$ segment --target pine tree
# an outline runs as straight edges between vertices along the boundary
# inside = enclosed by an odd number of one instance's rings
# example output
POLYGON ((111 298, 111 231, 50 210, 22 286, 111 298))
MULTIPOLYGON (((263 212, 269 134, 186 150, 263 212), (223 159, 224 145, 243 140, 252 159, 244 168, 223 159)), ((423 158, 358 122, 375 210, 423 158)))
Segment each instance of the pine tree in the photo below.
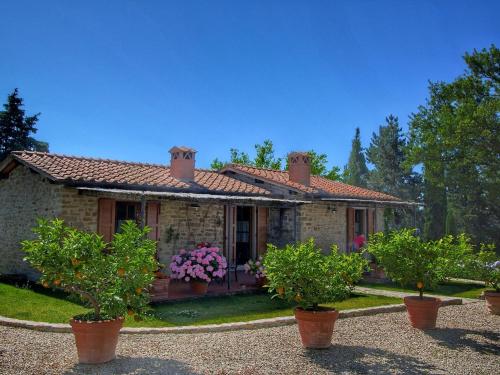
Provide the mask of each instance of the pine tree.
POLYGON ((360 135, 360 129, 356 127, 355 136, 352 142, 352 146, 347 166, 344 168, 343 177, 343 181, 348 184, 361 187, 367 187, 368 167, 367 169, 365 157, 361 144, 360 135))
POLYGON ((4 106, 4 110, 0 112, 0 160, 3 160, 11 151, 22 150, 48 151, 48 144, 44 142, 38 141, 30 136, 38 131, 35 126, 38 120, 39 113, 32 116, 26 116, 23 108, 23 100, 19 95, 17 87, 8 97, 7 102, 4 106))

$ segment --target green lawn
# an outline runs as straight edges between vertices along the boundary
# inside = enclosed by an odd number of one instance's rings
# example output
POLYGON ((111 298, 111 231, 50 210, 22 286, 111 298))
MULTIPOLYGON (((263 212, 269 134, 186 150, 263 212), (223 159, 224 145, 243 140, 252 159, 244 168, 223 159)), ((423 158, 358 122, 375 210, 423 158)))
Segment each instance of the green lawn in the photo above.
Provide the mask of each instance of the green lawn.
MULTIPOLYGON (((451 281, 446 283, 438 285, 438 287, 434 290, 428 290, 427 292, 432 294, 450 296, 462 298, 479 298, 482 292, 487 289, 486 287, 476 284, 458 281, 451 281)), ((396 291, 413 292, 417 291, 414 289, 401 287, 399 284, 393 283, 383 284, 362 282, 358 285, 365 287, 377 289, 396 291)))
MULTIPOLYGON (((124 325, 132 327, 154 327, 188 325, 197 325, 244 321, 282 316, 289 316, 293 314, 293 306, 278 299, 271 299, 268 294, 249 294, 221 297, 209 297, 201 299, 181 302, 174 302, 153 306, 147 319, 137 323, 128 316, 124 325)), ((35 286, 31 289, 21 288, 6 284, 0 282, 0 315, 18 319, 56 323, 67 323, 72 316, 86 312, 86 308, 76 303, 69 301, 63 293, 58 293, 35 286)), ((381 296, 354 295, 347 300, 328 305, 340 310, 402 303, 401 299, 381 296)))

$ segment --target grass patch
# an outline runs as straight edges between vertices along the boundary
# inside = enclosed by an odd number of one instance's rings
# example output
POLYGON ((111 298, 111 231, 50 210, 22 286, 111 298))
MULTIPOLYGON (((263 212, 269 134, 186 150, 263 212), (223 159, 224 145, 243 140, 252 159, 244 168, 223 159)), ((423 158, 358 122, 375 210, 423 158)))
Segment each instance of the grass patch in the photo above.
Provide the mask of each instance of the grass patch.
MULTIPOLYGON (((487 290, 486 286, 459 281, 450 281, 439 285, 433 290, 426 290, 427 293, 462 298, 479 298, 483 291, 487 290)), ((365 287, 384 290, 408 292, 416 292, 416 289, 402 287, 398 284, 394 283, 387 283, 383 284, 362 282, 358 285, 365 287)))
MULTIPOLYGON (((124 326, 135 327, 162 327, 186 325, 198 325, 226 323, 293 315, 293 305, 278 299, 271 299, 269 294, 247 294, 221 297, 209 297, 196 300, 173 302, 152 306, 148 316, 145 320, 137 322, 127 316, 124 326)), ((70 301, 64 293, 41 288, 36 285, 26 288, 0 283, 0 315, 13 318, 54 323, 67 323, 72 316, 84 313, 89 310, 80 304, 70 301)), ((345 301, 334 303, 327 305, 340 310, 395 304, 403 302, 398 298, 355 294, 345 301)))

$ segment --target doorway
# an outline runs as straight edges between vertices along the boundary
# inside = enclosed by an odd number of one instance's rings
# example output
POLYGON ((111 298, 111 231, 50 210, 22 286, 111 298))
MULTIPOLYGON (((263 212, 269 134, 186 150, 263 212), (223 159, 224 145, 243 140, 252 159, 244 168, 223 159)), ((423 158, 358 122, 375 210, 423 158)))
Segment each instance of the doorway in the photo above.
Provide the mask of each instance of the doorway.
POLYGON ((236 219, 236 265, 241 265, 245 264, 248 260, 252 258, 252 239, 253 227, 252 223, 253 207, 247 206, 237 206, 236 219))

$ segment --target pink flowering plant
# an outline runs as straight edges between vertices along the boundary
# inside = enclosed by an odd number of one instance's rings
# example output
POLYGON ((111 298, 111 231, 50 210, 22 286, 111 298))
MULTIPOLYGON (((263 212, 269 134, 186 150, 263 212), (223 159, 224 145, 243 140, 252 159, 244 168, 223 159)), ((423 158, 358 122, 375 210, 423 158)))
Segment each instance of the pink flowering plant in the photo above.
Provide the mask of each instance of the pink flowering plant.
POLYGON ((179 254, 172 257, 172 261, 170 265, 171 274, 171 278, 183 280, 187 282, 194 280, 208 283, 213 280, 223 278, 226 273, 227 265, 226 258, 221 254, 221 250, 216 247, 203 247, 190 250, 180 250, 179 254))
POLYGON ((265 268, 263 264, 263 258, 264 257, 260 256, 255 260, 250 259, 244 266, 245 273, 248 273, 255 276, 256 279, 261 279, 265 278, 265 268))

